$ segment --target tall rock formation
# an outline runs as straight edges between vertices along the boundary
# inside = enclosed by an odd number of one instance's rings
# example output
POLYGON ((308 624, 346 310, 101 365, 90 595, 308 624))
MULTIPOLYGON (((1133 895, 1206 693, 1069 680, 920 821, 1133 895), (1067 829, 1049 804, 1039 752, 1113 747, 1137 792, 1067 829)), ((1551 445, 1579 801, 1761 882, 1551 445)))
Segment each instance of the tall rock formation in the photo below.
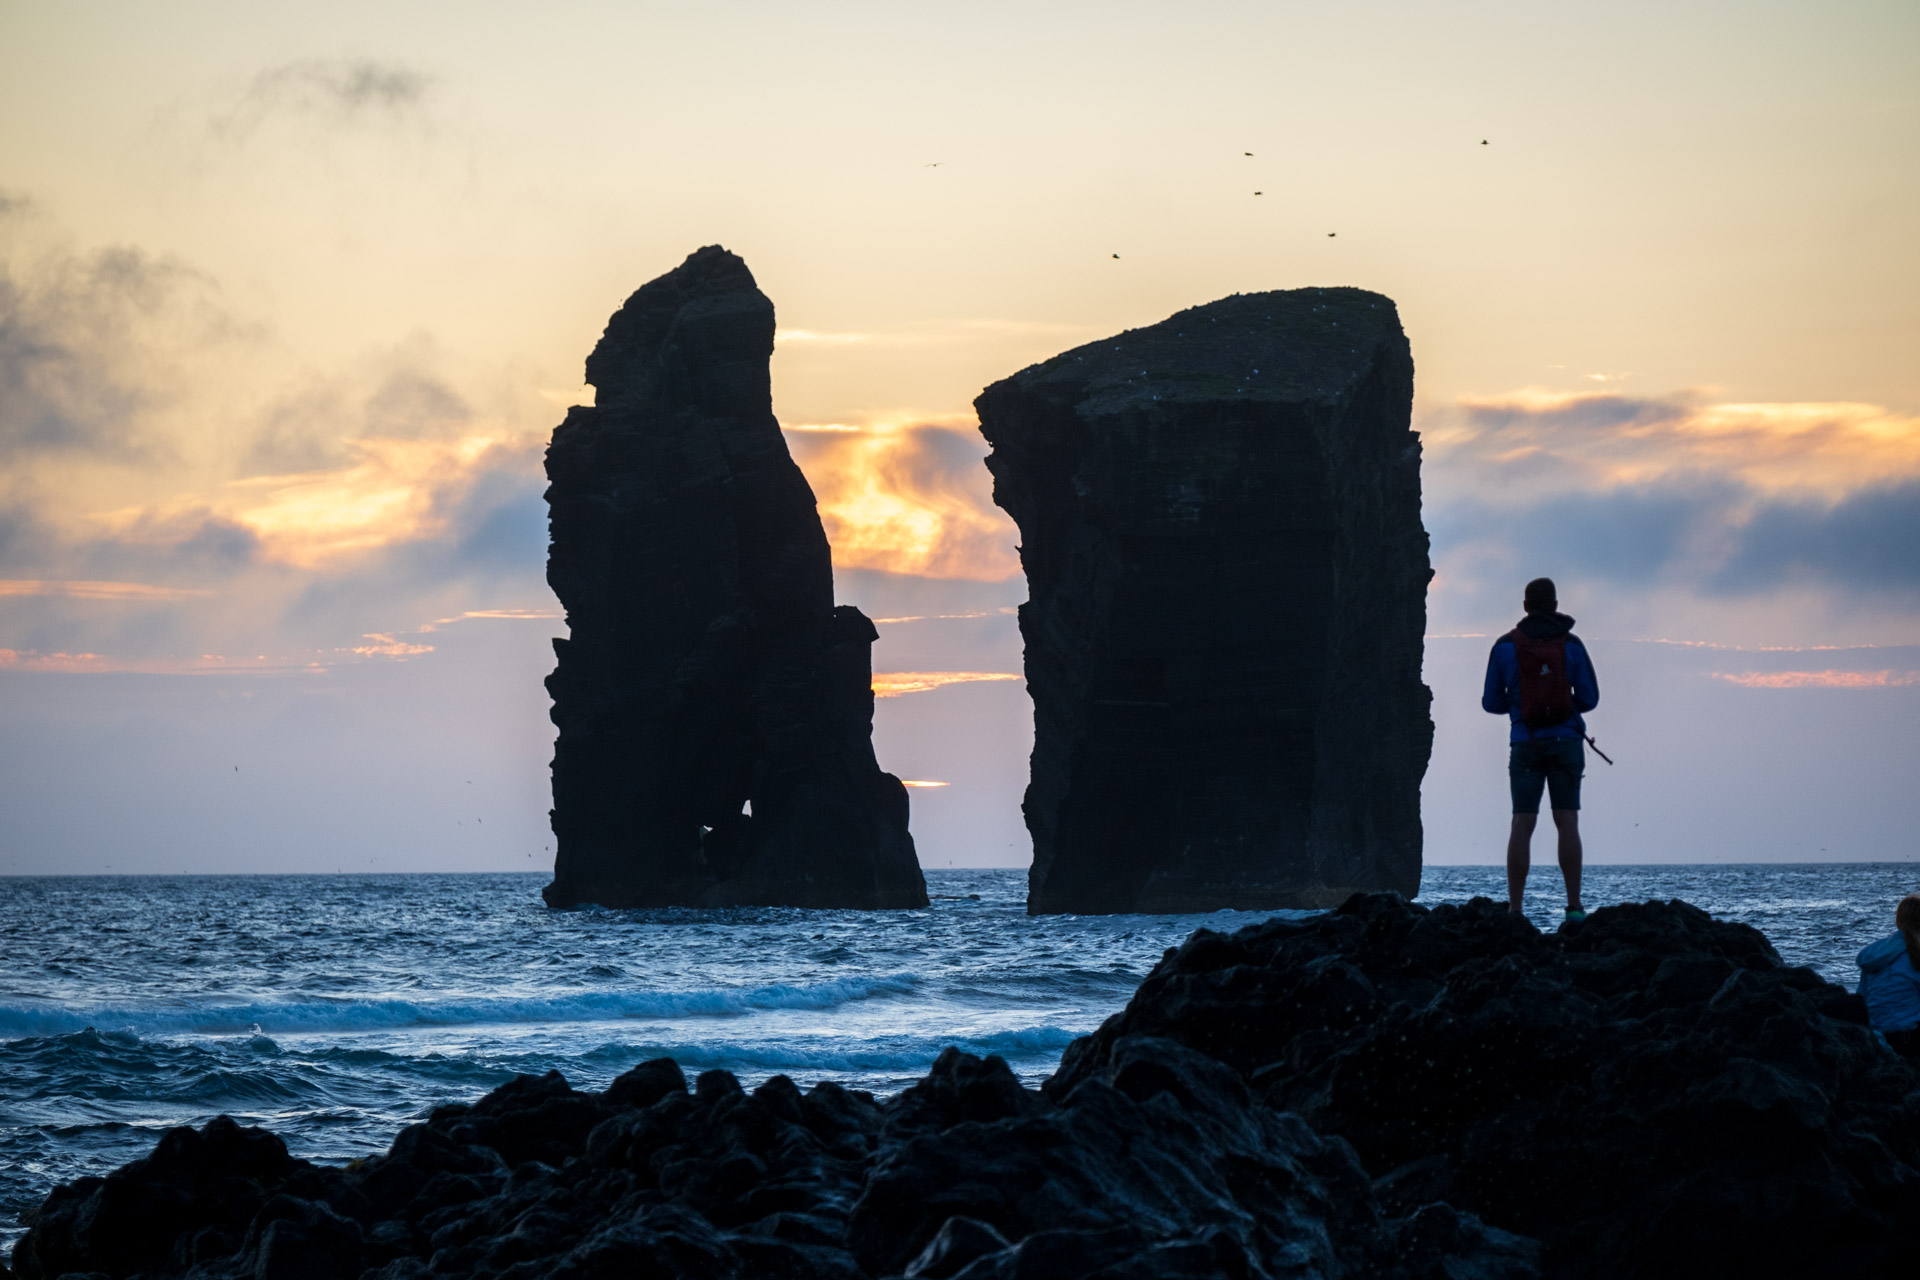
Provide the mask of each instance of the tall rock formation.
POLYGON ((1421 678, 1429 542, 1420 520, 1419 441, 1410 428, 1413 361, 1390 299, 1340 287, 1234 296, 1060 355, 988 387, 976 401, 998 502, 1018 523, 1030 598, 1019 613, 1036 733, 1024 810, 1034 844, 1028 911, 1089 913, 1331 906, 1358 889, 1418 890, 1421 860, 1419 789, 1431 747, 1430 695, 1421 678))
POLYGON ((853 606, 834 607, 829 549, 808 483, 790 456, 771 408, 769 369, 775 312, 740 258, 712 245, 634 293, 611 320, 585 366, 596 404, 570 409, 546 453, 552 535, 547 578, 566 610, 571 638, 554 641, 559 664, 547 681, 559 734, 552 768, 557 858, 548 903, 620 906, 759 904, 849 908, 905 908, 928 903, 908 826, 908 796, 898 779, 879 770, 871 744, 873 624, 853 606))

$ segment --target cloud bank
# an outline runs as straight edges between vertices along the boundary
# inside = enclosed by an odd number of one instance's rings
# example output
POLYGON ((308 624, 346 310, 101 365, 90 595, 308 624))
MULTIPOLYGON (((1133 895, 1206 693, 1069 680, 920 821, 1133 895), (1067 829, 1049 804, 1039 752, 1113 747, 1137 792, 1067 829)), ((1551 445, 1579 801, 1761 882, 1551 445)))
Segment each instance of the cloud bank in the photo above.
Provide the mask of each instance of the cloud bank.
POLYGON ((1920 608, 1920 439, 1920 418, 1857 403, 1716 403, 1691 394, 1660 398, 1521 392, 1465 402, 1422 423, 1428 462, 1427 523, 1433 534, 1443 590, 1474 597, 1490 592, 1503 601, 1536 565, 1625 588, 1668 590, 1735 603, 1790 589, 1912 614, 1920 608))

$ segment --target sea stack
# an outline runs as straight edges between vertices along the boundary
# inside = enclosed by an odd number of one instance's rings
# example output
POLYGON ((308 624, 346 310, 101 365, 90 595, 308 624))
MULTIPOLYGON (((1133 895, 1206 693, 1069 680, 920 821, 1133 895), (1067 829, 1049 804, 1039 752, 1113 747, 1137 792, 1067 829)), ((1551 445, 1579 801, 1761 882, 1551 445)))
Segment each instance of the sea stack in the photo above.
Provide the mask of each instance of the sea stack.
POLYGON ((1420 442, 1410 426, 1413 362, 1392 301, 1354 288, 1318 288, 1233 296, 1062 354, 990 386, 975 400, 999 504, 1017 521, 1030 598, 1019 612, 1036 732, 1024 809, 1034 846, 1029 912, 1169 912, 1332 906, 1361 889, 1417 893, 1421 863, 1419 790, 1431 747, 1430 694, 1421 679, 1429 543, 1420 516, 1420 442))
POLYGON ((775 311, 739 257, 711 245, 634 293, 612 317, 585 366, 595 405, 570 409, 546 453, 551 536, 547 579, 565 608, 570 637, 554 641, 558 666, 546 682, 559 732, 552 768, 556 874, 543 894, 551 906, 775 905, 872 909, 925 907, 927 895, 908 828, 908 795, 897 778, 880 770, 872 748, 871 646, 878 632, 858 608, 834 605, 830 553, 809 484, 790 456, 771 407, 769 360, 774 347, 775 311))

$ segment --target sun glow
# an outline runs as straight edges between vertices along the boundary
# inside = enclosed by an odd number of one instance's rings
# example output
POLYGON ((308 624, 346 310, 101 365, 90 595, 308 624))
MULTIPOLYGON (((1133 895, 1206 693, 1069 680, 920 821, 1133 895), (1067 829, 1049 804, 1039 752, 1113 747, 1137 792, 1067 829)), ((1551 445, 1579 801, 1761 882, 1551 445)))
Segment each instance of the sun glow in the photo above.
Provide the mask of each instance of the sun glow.
POLYGON ((979 460, 984 450, 976 434, 952 426, 879 424, 865 427, 828 424, 795 428, 794 453, 815 492, 819 513, 838 567, 872 569, 927 577, 1002 580, 1019 571, 1012 524, 991 502, 989 480, 979 460))
POLYGON ((509 443, 504 436, 482 434, 451 440, 362 439, 348 443, 357 458, 351 465, 337 470, 276 477, 262 477, 236 482, 232 520, 255 533, 269 558, 308 569, 344 554, 431 535, 444 520, 443 490, 462 481, 488 451, 509 443))

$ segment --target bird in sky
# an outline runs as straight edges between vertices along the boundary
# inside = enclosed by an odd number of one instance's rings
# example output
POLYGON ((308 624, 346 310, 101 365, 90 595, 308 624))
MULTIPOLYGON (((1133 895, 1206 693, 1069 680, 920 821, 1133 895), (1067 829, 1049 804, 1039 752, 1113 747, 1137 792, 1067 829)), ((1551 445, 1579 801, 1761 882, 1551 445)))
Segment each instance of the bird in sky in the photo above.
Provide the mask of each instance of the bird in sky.
POLYGON ((1327 233, 1328 238, 1333 238, 1338 234, 1333 232, 1327 233))
POLYGON ((1258 197, 1264 193, 1261 191, 1257 190, 1253 194, 1258 197))
POLYGON ((939 167, 945 162, 930 162, 924 166, 927 167, 939 167))
POLYGON ((1113 259, 1117 260, 1121 257, 1116 253, 1111 255, 1113 259))
POLYGON ((1244 152, 1243 155, 1249 157, 1253 156, 1255 153, 1248 152, 1244 152))
POLYGON ((1482 147, 1488 145, 1488 141, 1484 138, 1481 143, 1482 147))

